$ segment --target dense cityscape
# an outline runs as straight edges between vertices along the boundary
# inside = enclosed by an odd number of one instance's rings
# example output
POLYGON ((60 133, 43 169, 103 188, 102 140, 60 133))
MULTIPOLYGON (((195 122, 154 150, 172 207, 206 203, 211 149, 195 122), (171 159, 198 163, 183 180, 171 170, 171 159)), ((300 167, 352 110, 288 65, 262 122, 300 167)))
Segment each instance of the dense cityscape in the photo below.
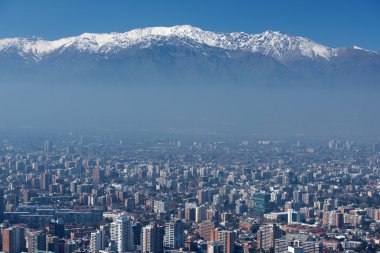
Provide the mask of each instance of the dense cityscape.
POLYGON ((359 142, 344 139, 324 140, 298 140, 274 139, 206 137, 119 138, 107 136, 84 136, 71 133, 64 137, 2 138, 0 149, 1 185, 0 204, 1 240, 2 251, 8 253, 33 252, 53 252, 60 253, 83 252, 198 252, 216 253, 283 252, 305 253, 318 252, 375 252, 380 250, 380 144, 359 142))
POLYGON ((29 0, 0 0, 0 253, 380 253, 380 32, 380 0, 249 0, 173 0, 169 1, 145 0, 67 0, 63 1, 29 0))

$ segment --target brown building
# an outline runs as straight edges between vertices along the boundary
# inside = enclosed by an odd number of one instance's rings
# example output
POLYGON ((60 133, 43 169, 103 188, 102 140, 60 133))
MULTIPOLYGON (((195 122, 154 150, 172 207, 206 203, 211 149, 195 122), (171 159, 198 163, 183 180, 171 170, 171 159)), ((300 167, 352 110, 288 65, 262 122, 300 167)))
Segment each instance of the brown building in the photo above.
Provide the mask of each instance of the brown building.
POLYGON ((26 244, 25 242, 24 227, 15 226, 3 230, 2 241, 3 248, 2 251, 8 253, 19 253, 25 250, 25 246, 26 244))
POLYGON ((222 252, 225 253, 234 253, 234 247, 235 237, 235 233, 232 231, 228 231, 224 230, 219 232, 219 242, 222 246, 223 248, 222 252))
POLYGON ((327 212, 323 212, 322 224, 324 225, 328 225, 329 221, 329 213, 327 212))
POLYGON ((104 171, 99 168, 100 167, 95 167, 93 170, 92 179, 94 183, 99 183, 103 182, 103 179, 105 175, 104 176, 104 171))
POLYGON ((236 237, 234 232, 233 231, 221 230, 219 228, 215 228, 217 229, 214 229, 212 234, 211 235, 211 241, 217 241, 221 245, 223 253, 234 253, 234 245, 235 239, 236 237))
POLYGON ((202 222, 199 224, 199 233, 200 237, 201 237, 206 241, 210 241, 211 239, 211 233, 212 235, 214 228, 215 230, 215 226, 214 222, 210 221, 211 220, 207 220, 202 222))
POLYGON ((2 235, 2 251, 7 253, 14 252, 13 246, 14 244, 13 242, 14 240, 11 227, 7 229, 4 229, 2 235))
POLYGON ((261 225, 257 233, 257 248, 260 249, 267 251, 274 249, 275 243, 275 239, 277 239, 281 237, 281 232, 279 228, 278 228, 276 224, 269 224, 265 225, 261 225))

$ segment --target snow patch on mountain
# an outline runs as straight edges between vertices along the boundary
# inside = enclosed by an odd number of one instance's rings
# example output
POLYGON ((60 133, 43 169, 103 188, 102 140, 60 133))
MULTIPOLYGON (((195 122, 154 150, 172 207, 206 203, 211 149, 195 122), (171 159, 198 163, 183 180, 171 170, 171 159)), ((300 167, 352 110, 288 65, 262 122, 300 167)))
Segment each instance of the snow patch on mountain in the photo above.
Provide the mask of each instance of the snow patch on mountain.
POLYGON ((171 43, 172 41, 179 40, 184 44, 189 45, 188 40, 203 45, 229 50, 238 50, 252 52, 270 56, 282 62, 303 57, 314 59, 320 58, 328 60, 332 57, 337 55, 337 49, 330 48, 317 43, 307 38, 292 36, 275 31, 267 31, 260 34, 249 34, 241 32, 229 33, 218 33, 207 31, 188 25, 181 26, 165 27, 152 27, 132 30, 125 33, 105 33, 101 34, 93 33, 85 33, 76 37, 71 37, 50 41, 44 40, 40 38, 22 38, 0 39, 0 52, 16 51, 24 57, 30 56, 37 61, 42 59, 47 55, 56 51, 71 48, 80 52, 99 53, 105 54, 138 45, 145 48, 153 46, 157 43, 171 43))

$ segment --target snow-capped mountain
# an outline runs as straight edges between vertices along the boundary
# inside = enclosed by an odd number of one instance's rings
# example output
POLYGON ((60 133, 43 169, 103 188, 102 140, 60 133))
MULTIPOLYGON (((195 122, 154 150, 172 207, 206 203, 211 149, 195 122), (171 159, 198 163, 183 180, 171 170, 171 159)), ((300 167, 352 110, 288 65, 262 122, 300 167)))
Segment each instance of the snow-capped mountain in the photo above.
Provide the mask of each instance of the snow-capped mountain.
POLYGON ((156 27, 132 30, 125 33, 117 33, 97 34, 87 33, 77 36, 50 41, 39 38, 20 38, 0 39, 0 73, 3 81, 11 81, 25 75, 25 80, 36 77, 39 81, 48 80, 58 82, 60 80, 80 82, 83 78, 89 82, 108 81, 126 82, 169 81, 178 81, 185 78, 189 81, 216 80, 220 78, 226 82, 259 83, 277 84, 281 82, 335 83, 340 85, 350 82, 364 82, 375 86, 380 80, 380 53, 363 49, 356 46, 349 48, 331 48, 302 37, 297 37, 272 31, 267 31, 260 34, 232 33, 217 33, 203 30, 187 25, 170 27, 156 27), (151 80, 147 80, 146 76, 151 76, 151 80))
POLYGON ((28 39, 24 38, 0 39, 0 51, 5 52, 11 49, 19 50, 20 55, 27 56, 33 56, 40 60, 53 52, 62 50, 73 47, 81 52, 104 53, 113 52, 138 45, 145 47, 150 47, 153 43, 168 42, 177 39, 185 41, 188 40, 207 46, 230 50, 238 50, 257 53, 261 53, 275 58, 279 60, 283 60, 287 57, 302 56, 313 58, 321 57, 327 59, 336 54, 335 50, 316 43, 310 40, 300 37, 293 37, 279 32, 267 31, 261 34, 231 33, 216 33, 202 30, 188 25, 183 26, 165 27, 156 27, 132 30, 125 33, 119 33, 97 34, 86 33, 76 37, 65 38, 53 41, 47 41, 40 38, 32 38, 28 39))

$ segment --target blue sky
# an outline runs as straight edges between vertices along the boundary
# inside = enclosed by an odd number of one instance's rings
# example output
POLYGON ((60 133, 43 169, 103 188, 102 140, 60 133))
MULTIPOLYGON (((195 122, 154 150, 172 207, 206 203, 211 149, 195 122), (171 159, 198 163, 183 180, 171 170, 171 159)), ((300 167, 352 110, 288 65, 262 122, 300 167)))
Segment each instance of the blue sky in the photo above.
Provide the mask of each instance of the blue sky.
POLYGON ((221 32, 243 31, 249 33, 258 33, 268 30, 274 30, 295 35, 304 36, 326 45, 334 47, 357 45, 369 49, 380 50, 380 1, 374 0, 294 0, 290 1, 280 0, 276 1, 268 0, 264 1, 234 0, 227 1, 221 0, 155 0, 150 1, 136 0, 132 1, 122 0, 118 1, 79 0, 29 0, 25 1, 17 0, 0 0, 0 38, 18 36, 23 37, 36 36, 50 39, 81 34, 85 32, 124 32, 134 28, 138 28, 150 26, 170 26, 180 24, 189 24, 203 29, 221 32))

